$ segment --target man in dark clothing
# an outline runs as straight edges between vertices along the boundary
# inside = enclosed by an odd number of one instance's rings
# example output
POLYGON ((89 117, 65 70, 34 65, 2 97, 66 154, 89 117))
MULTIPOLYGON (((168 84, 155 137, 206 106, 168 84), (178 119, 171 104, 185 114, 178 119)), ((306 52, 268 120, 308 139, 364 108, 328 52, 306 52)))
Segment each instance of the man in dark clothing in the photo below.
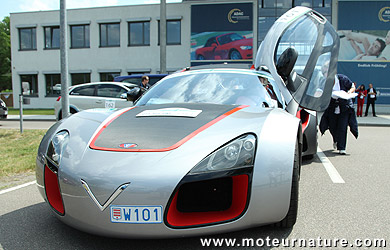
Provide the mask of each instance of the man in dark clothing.
POLYGON ((368 115, 368 111, 371 104, 372 106, 372 108, 373 116, 376 117, 375 108, 375 102, 377 98, 376 97, 377 94, 375 88, 373 88, 373 84, 371 82, 367 91, 367 101, 365 115, 366 116, 368 115))
POLYGON ((143 75, 141 79, 141 83, 140 85, 141 89, 143 89, 145 91, 151 87, 149 83, 149 77, 145 75, 143 75))
MULTIPOLYGON (((333 142, 334 149, 338 150, 340 154, 345 155, 346 153, 347 129, 351 123, 351 119, 355 121, 356 125, 354 129, 357 137, 357 123, 353 105, 352 99, 345 99, 334 97, 332 97, 329 105, 322 117, 320 124, 320 129, 322 134, 329 128, 331 134, 333 138, 333 142)), ((350 94, 354 92, 355 88, 354 84, 346 75, 338 74, 335 78, 335 84, 332 91, 344 91, 350 94)))

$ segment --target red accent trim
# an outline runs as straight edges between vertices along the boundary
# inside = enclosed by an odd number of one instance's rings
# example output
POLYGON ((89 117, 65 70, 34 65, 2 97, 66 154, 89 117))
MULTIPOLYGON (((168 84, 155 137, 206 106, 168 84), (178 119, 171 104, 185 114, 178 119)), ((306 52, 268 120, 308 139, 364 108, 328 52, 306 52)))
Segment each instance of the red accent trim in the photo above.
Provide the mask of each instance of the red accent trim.
POLYGON ((160 149, 133 149, 111 148, 99 147, 95 145, 95 143, 97 139, 105 128, 112 122, 117 118, 124 113, 128 111, 128 110, 125 111, 121 113, 114 117, 105 124, 95 136, 92 141, 91 140, 90 147, 91 149, 108 151, 125 152, 162 152, 169 151, 175 149, 179 147, 183 144, 188 141, 201 132, 213 125, 219 121, 236 112, 244 108, 248 107, 248 105, 242 105, 231 110, 213 120, 206 124, 201 127, 185 137, 173 145, 169 147, 160 149))
POLYGON ((131 107, 123 110, 119 113, 110 119, 111 120, 104 121, 102 125, 103 125, 98 132, 94 137, 90 144, 90 146, 92 149, 105 150, 101 148, 94 145, 97 139, 106 127, 113 122, 113 121, 126 112, 136 107, 131 107))
POLYGON ((59 213, 63 215, 64 213, 64 208, 62 198, 59 187, 57 174, 56 174, 49 169, 47 165, 45 165, 44 176, 45 189, 47 198, 50 205, 59 213))
POLYGON ((232 220, 238 217, 242 214, 246 207, 248 192, 248 187, 249 179, 248 175, 241 175, 232 177, 233 183, 232 200, 232 204, 230 208, 224 211, 202 212, 187 213, 179 212, 177 209, 177 204, 178 190, 176 193, 170 205, 167 215, 167 223, 174 227, 184 227, 204 225, 205 224, 218 223, 232 220))
POLYGON ((310 116, 307 112, 302 109, 298 111, 296 117, 300 119, 302 122, 302 132, 303 134, 308 125, 309 124, 310 116))
POLYGON ((60 101, 61 97, 62 96, 59 96, 56 101, 58 101, 56 102, 60 101))

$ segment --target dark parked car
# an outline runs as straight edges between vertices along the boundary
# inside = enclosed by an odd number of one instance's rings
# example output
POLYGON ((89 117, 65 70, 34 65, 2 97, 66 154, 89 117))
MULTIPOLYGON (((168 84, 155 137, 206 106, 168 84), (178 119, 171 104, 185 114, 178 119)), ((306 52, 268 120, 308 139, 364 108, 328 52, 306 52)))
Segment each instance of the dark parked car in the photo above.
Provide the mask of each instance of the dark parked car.
POLYGON ((135 75, 118 76, 114 78, 114 82, 122 82, 131 83, 135 84, 140 85, 142 76, 145 75, 147 75, 149 78, 149 84, 152 85, 153 85, 160 80, 166 76, 167 76, 167 74, 133 74, 135 75))

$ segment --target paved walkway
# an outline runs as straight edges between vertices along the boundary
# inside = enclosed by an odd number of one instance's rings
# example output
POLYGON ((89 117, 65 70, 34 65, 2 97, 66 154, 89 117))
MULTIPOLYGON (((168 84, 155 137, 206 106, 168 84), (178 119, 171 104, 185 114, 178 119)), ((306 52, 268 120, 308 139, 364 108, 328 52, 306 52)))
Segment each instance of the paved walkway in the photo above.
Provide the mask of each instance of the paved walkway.
MULTIPOLYGON (((358 122, 359 126, 390 126, 390 114, 380 114, 376 116, 378 117, 372 117, 374 116, 370 115, 366 117, 357 117, 358 122)), ((23 115, 23 120, 30 121, 55 121, 55 116, 53 115, 23 115)), ((8 120, 15 120, 19 121, 19 115, 8 115, 8 120)))
MULTIPOLYGON (((23 120, 34 121, 54 121, 56 120, 54 115, 23 115, 23 120)), ((15 121, 15 120, 19 121, 20 117, 19 115, 8 115, 7 118, 7 120, 10 120, 15 121)))

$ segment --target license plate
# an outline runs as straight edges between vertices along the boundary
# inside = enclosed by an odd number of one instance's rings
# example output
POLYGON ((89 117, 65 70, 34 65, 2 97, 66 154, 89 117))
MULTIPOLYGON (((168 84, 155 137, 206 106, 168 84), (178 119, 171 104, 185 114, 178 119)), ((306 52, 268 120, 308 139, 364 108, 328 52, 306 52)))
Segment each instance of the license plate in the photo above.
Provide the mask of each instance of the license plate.
POLYGON ((130 223, 141 224, 158 223, 162 223, 162 206, 120 206, 114 205, 116 206, 110 206, 110 216, 111 222, 116 223, 130 223))

